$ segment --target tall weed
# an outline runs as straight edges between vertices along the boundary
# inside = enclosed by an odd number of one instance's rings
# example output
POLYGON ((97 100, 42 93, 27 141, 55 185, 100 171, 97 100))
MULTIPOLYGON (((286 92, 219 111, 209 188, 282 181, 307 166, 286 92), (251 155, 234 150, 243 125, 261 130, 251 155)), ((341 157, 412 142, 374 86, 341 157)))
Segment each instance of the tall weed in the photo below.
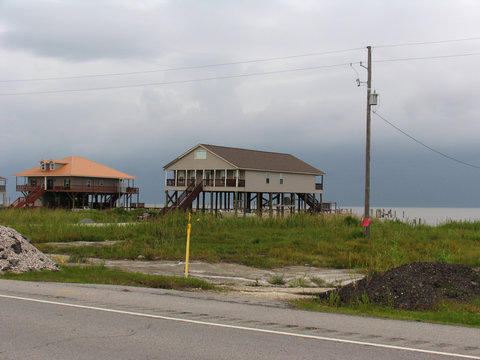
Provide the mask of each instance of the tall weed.
MULTIPOLYGON (((191 259, 210 261, 227 261, 262 267, 270 267, 294 264, 303 264, 340 268, 362 268, 366 271, 381 271, 415 261, 443 261, 480 267, 479 223, 448 223, 439 227, 415 226, 397 221, 372 221, 370 240, 363 237, 359 220, 351 216, 297 214, 290 216, 272 218, 250 217, 218 217, 213 214, 194 213, 192 217, 192 227, 190 253, 191 259)), ((140 255, 148 259, 183 259, 185 253, 186 233, 188 214, 178 212, 137 222, 138 213, 121 210, 104 211, 26 210, 8 210, 0 211, 0 224, 11 226, 31 239, 38 247, 41 243, 43 251, 62 252, 83 257, 93 256, 105 258, 126 258, 135 259, 140 255), (98 241, 120 239, 124 242, 103 248, 86 247, 82 248, 66 247, 59 249, 47 245, 52 242, 98 241), (86 226, 78 223, 87 217, 104 226, 86 226), (119 226, 119 222, 127 224, 119 226)))

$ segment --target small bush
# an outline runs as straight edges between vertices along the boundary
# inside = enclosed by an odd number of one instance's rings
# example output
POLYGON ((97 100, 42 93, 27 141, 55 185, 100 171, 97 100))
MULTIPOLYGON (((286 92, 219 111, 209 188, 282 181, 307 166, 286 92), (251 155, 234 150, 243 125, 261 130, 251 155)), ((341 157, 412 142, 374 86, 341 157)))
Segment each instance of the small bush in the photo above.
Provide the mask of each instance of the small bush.
POLYGON ((347 226, 356 226, 360 224, 360 223, 358 219, 354 217, 349 215, 344 218, 344 224, 347 226))
POLYGON ((289 284, 290 287, 309 287, 309 285, 305 277, 301 277, 303 278, 295 278, 290 281, 289 284))
POLYGON ((326 281, 324 279, 317 277, 314 277, 310 278, 310 281, 316 285, 320 287, 325 287, 326 285, 326 281))
POLYGON ((284 278, 284 274, 280 275, 276 275, 269 279, 268 280, 269 283, 273 285, 284 285, 286 282, 284 278))
POLYGON ((329 295, 329 299, 328 302, 330 306, 339 307, 340 301, 340 297, 337 291, 331 291, 329 295))
POLYGON ((350 234, 350 238, 354 239, 359 238, 363 238, 364 236, 364 231, 362 230, 353 230, 350 234))

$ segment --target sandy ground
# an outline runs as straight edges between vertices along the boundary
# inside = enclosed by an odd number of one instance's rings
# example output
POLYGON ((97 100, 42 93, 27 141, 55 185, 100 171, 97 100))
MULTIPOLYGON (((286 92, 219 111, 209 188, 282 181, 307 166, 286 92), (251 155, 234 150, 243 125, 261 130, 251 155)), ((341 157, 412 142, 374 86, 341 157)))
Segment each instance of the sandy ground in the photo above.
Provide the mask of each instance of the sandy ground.
MULTIPOLYGON (((289 266, 272 269, 262 269, 231 263, 211 263, 192 261, 189 264, 189 277, 200 278, 216 285, 224 289, 226 294, 266 298, 278 300, 291 300, 309 297, 315 294, 327 291, 334 286, 343 285, 362 278, 361 274, 353 270, 318 268, 306 265, 302 266, 289 266), (273 285, 269 282, 275 279, 283 279, 284 285, 273 285)), ((88 259, 89 263, 96 264, 101 263, 110 268, 118 268, 126 271, 171 276, 185 276, 185 263, 176 261, 112 260, 88 259)), ((68 261, 68 256, 51 254, 52 258, 58 257, 68 261)), ((91 245, 87 243, 76 244, 82 246, 91 245)))

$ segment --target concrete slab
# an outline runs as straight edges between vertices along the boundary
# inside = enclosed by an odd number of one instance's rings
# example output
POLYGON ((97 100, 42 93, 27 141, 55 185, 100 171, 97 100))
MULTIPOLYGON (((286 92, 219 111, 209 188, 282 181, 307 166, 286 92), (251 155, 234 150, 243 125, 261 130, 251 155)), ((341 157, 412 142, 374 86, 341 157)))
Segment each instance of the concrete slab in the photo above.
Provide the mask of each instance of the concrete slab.
MULTIPOLYGON (((260 297, 279 300, 293 300, 312 296, 318 293, 328 291, 333 287, 343 285, 364 277, 359 271, 341 269, 321 268, 304 265, 287 266, 273 269, 261 269, 233 263, 209 263, 197 261, 192 261, 189 265, 189 277, 203 279, 224 289, 226 294, 255 297, 260 297), (282 285, 272 285, 273 280, 278 280, 284 280, 282 285)), ((185 263, 180 261, 172 261, 158 260, 154 261, 134 260, 108 260, 89 258, 86 263, 95 264, 103 264, 108 268, 118 268, 125 271, 170 276, 185 276, 185 263)), ((61 258, 68 264, 68 256, 51 254, 52 259, 61 258)))

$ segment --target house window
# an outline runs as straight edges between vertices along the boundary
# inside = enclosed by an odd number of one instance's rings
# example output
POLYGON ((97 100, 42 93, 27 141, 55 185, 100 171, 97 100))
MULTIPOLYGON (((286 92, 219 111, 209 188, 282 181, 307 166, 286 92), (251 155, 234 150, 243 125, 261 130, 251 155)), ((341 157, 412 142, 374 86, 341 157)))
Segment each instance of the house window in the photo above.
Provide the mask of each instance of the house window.
POLYGON ((270 174, 268 171, 266 174, 266 184, 269 184, 270 182, 270 174))
POLYGON ((30 181, 30 185, 33 186, 37 186, 37 179, 31 179, 30 181))
POLYGON ((46 171, 46 163, 42 162, 40 164, 41 171, 46 171))
POLYGON ((206 159, 207 155, 206 150, 200 149, 198 150, 196 150, 194 155, 194 159, 198 160, 199 159, 206 159))
POLYGON ((70 189, 70 179, 64 179, 64 189, 70 189))
POLYGON ((55 163, 54 162, 50 162, 49 165, 49 170, 53 171, 54 169, 55 171, 55 163))
POLYGON ((281 172, 279 176, 280 176, 280 184, 283 184, 284 182, 283 174, 281 172))
POLYGON ((88 178, 86 182, 87 186, 87 187, 91 187, 91 180, 89 179, 88 178))

